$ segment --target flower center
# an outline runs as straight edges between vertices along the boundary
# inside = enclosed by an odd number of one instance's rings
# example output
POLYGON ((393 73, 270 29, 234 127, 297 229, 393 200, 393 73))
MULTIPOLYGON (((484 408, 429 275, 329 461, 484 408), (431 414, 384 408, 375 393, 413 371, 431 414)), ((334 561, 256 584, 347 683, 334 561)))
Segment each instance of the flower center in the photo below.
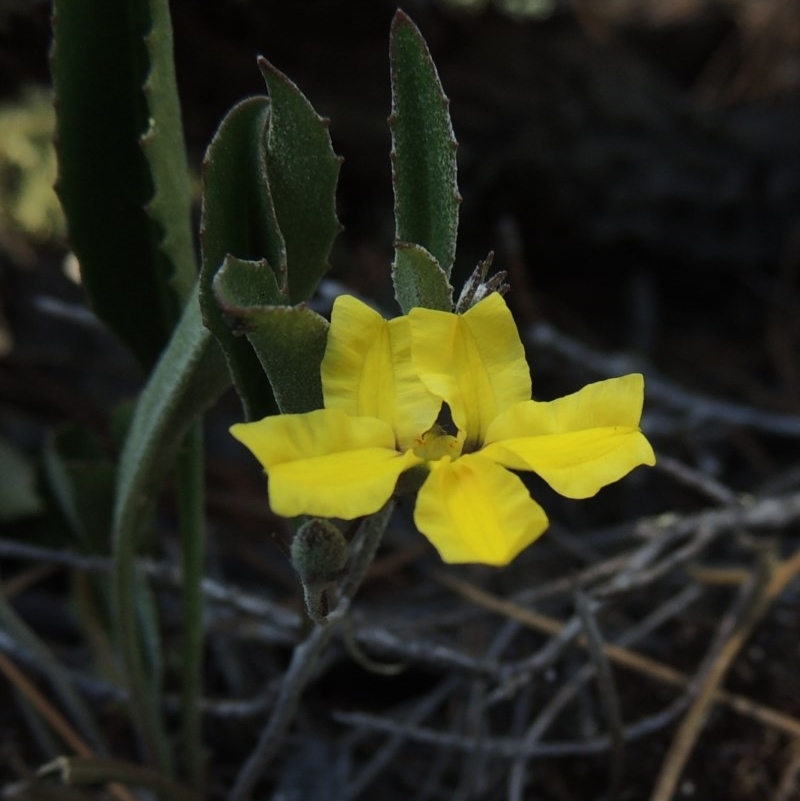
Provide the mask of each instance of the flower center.
POLYGON ((446 456, 454 460, 461 455, 461 445, 455 436, 450 435, 437 422, 432 427, 417 438, 413 447, 413 451, 418 457, 427 461, 436 461, 446 456))

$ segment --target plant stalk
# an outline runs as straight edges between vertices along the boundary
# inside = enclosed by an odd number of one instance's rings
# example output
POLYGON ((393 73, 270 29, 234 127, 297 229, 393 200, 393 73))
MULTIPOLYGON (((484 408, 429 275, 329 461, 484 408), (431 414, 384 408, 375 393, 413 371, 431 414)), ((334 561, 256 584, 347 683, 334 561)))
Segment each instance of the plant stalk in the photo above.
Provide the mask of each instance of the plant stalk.
POLYGON ((181 692, 181 738, 182 762, 187 780, 195 791, 200 792, 204 782, 202 734, 201 729, 200 698, 202 690, 203 641, 203 601, 202 586, 204 555, 204 505, 203 436, 202 423, 196 422, 187 434, 177 462, 179 516, 181 537, 183 632, 181 692))
POLYGON ((283 743, 285 733, 294 719, 301 694, 312 677, 320 656, 332 638, 339 624, 345 619, 352 599, 363 581, 379 545, 394 507, 394 501, 390 500, 376 513, 364 519, 360 525, 353 546, 353 552, 346 576, 341 585, 339 602, 324 624, 316 625, 308 637, 295 647, 291 662, 282 680, 272 714, 255 748, 242 768, 227 801, 247 801, 257 783, 283 743))

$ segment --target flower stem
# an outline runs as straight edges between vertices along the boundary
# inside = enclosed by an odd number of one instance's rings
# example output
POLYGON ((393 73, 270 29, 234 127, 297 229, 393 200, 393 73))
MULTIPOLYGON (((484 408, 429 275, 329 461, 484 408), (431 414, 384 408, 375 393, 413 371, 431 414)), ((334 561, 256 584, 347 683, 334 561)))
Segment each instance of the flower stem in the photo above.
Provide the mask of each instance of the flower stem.
POLYGON ((313 675, 319 658, 335 633, 337 627, 346 616, 352 599, 360 586, 374 557, 394 507, 394 501, 390 500, 380 511, 364 519, 359 526, 346 576, 340 588, 340 600, 323 625, 317 625, 306 639, 295 647, 290 664, 283 678, 272 714, 255 748, 243 766, 228 797, 228 801, 246 801, 283 742, 283 736, 295 717, 298 702, 305 687, 313 675))
POLYGON ((179 515, 181 531, 183 630, 181 693, 181 735, 182 759, 187 779, 195 790, 199 791, 203 784, 203 754, 201 730, 200 699, 202 683, 203 619, 202 575, 204 558, 203 432, 201 423, 195 423, 187 434, 177 460, 179 515))

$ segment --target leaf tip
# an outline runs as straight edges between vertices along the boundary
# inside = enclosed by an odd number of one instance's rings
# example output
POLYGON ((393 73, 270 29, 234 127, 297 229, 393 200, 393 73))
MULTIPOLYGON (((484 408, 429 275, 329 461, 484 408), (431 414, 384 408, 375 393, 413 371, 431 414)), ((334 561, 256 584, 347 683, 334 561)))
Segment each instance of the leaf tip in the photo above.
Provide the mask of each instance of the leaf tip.
POLYGON ((410 18, 402 9, 398 8, 393 16, 391 25, 393 30, 397 26, 403 24, 413 24, 410 18))

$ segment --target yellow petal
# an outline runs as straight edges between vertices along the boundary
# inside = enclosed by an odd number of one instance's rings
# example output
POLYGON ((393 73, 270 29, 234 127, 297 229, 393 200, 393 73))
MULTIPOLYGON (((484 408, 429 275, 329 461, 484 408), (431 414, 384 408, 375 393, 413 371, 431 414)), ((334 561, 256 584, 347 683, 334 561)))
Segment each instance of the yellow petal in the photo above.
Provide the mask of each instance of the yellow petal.
POLYGON ((548 403, 530 401, 517 404, 498 417, 491 425, 482 455, 510 468, 535 471, 558 492, 570 498, 585 498, 596 494, 599 489, 618 480, 640 464, 653 465, 656 460, 651 446, 638 427, 643 403, 643 380, 641 375, 634 374, 589 385, 576 393, 548 403))
POLYGON ((516 409, 511 409, 494 421, 486 439, 487 443, 522 434, 528 435, 562 433, 597 427, 618 426, 638 428, 642 413, 644 381, 642 374, 631 374, 593 383, 570 395, 548 402, 531 401, 521 405, 523 418, 516 409))
POLYGON ((351 418, 340 410, 322 409, 305 414, 268 417, 258 422, 233 425, 231 434, 249 448, 264 467, 269 477, 270 505, 274 512, 287 517, 302 514, 350 519, 377 511, 392 494, 398 477, 402 472, 420 461, 411 451, 401 455, 395 448, 393 432, 387 423, 373 418, 351 418))
POLYGON ((325 354, 321 366, 325 408, 339 409, 354 417, 374 417, 385 421, 393 428, 400 450, 406 450, 417 436, 429 429, 438 415, 440 401, 427 390, 414 371, 411 359, 411 339, 407 316, 387 321, 367 305, 351 296, 343 295, 335 300, 325 354))
POLYGON ((501 412, 513 404, 531 398, 530 374, 514 319, 500 294, 493 293, 462 315, 419 308, 412 309, 409 314, 414 365, 420 377, 430 391, 443 398, 451 408, 454 422, 466 435, 465 449, 470 450, 482 443, 490 423, 501 412))
POLYGON ((322 517, 334 517, 349 520, 378 511, 393 494, 399 475, 418 462, 411 451, 402 454, 385 449, 372 448, 327 455, 279 465, 269 471, 269 491, 270 505, 275 513, 288 517, 304 514, 322 517))
POLYGON ((530 496, 526 488, 517 476, 477 454, 470 454, 453 461, 444 459, 431 465, 431 472, 418 494, 414 517, 417 528, 430 540, 445 562, 456 563, 473 562, 499 566, 507 564, 523 549, 543 533, 549 523, 544 511, 530 496))

